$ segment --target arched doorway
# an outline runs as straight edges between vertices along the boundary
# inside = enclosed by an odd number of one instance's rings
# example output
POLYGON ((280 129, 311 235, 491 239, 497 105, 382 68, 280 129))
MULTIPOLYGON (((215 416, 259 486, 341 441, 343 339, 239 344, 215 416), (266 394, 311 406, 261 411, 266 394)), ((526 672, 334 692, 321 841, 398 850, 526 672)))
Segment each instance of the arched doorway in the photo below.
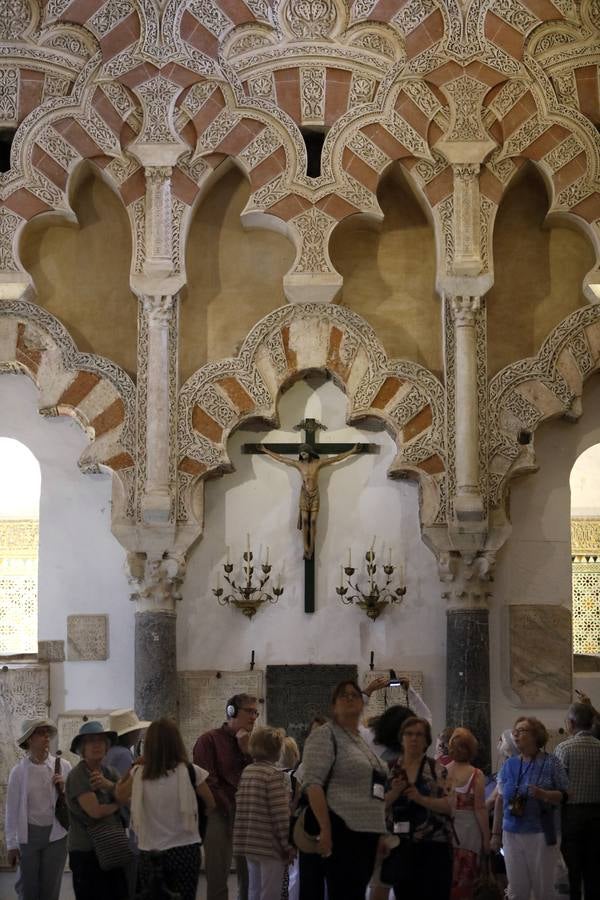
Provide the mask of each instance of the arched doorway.
POLYGON ((575 462, 570 475, 571 505, 573 629, 573 650, 575 658, 575 671, 600 671, 600 444, 596 444, 584 451, 575 462))

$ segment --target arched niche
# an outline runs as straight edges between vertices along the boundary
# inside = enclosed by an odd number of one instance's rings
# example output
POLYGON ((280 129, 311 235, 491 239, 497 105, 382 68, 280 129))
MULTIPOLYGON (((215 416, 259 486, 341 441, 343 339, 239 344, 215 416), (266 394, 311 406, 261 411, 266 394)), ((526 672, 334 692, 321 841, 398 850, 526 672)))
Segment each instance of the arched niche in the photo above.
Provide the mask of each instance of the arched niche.
POLYGON ((378 333, 389 356, 412 359, 439 374, 442 370, 442 351, 440 301, 435 292, 436 254, 433 230, 411 189, 400 163, 391 165, 379 184, 377 197, 384 215, 383 223, 376 229, 361 216, 352 216, 345 220, 335 229, 330 242, 329 252, 336 270, 343 276, 342 303, 367 319, 378 333))
POLYGON ((535 355, 547 335, 567 316, 586 303, 582 289, 583 278, 594 265, 593 248, 581 232, 564 226, 544 227, 549 205, 546 189, 542 178, 533 164, 527 164, 521 170, 502 199, 495 221, 494 236, 494 285, 486 297, 488 321, 488 365, 490 375, 494 375, 504 367, 520 359, 535 355))
POLYGON ((572 595, 573 613, 573 637, 574 667, 576 672, 600 671, 600 443, 595 443, 583 451, 575 461, 570 474, 571 510, 572 595))
POLYGON ((244 230, 239 217, 250 196, 250 187, 246 178, 234 164, 225 162, 222 166, 223 174, 203 198, 190 224, 186 252, 187 285, 181 290, 180 321, 180 381, 184 381, 202 365, 233 354, 253 324, 284 302, 283 277, 293 263, 295 252, 291 242, 281 235, 264 229, 244 230))
POLYGON ((36 653, 38 621, 37 602, 39 531, 39 515, 41 476, 40 465, 32 451, 21 441, 0 434, 0 656, 36 653))
POLYGON ((36 302, 55 316, 64 324, 80 350, 104 356, 114 361, 129 373, 135 373, 137 352, 137 302, 129 286, 131 255, 131 234, 129 221, 121 200, 103 179, 92 163, 84 161, 74 171, 69 184, 70 204, 77 218, 76 224, 54 214, 38 215, 26 225, 21 236, 19 254, 23 266, 32 276, 36 293, 36 302))

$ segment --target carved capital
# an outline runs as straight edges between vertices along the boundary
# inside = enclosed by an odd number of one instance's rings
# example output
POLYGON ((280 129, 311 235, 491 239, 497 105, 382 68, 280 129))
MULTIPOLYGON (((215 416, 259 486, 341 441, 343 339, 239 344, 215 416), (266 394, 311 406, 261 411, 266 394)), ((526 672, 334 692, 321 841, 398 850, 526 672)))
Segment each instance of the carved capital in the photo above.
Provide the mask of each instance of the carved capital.
POLYGON ((177 297, 172 295, 144 295, 142 298, 143 308, 148 319, 150 325, 167 326, 170 322, 173 312, 177 302, 177 297))
POLYGON ((449 608, 467 609, 488 608, 488 600, 492 595, 490 585, 493 581, 493 572, 495 564, 495 554, 491 552, 486 552, 475 556, 459 556, 458 554, 446 553, 440 555, 438 565, 440 579, 445 586, 442 592, 442 598, 447 600, 449 608))
POLYGON ((159 185, 172 176, 172 166, 154 166, 150 165, 145 167, 145 174, 147 181, 155 185, 159 185))
POLYGON ((481 298, 477 296, 473 297, 467 296, 453 296, 449 298, 450 302, 450 307, 455 323, 457 327, 474 327, 477 316, 481 308, 481 298))
POLYGON ((184 555, 168 552, 161 555, 148 554, 141 552, 131 552, 126 555, 129 572, 128 582, 132 587, 130 599, 138 604, 138 611, 149 610, 163 610, 174 611, 176 602, 181 599, 180 589, 185 577, 186 567, 186 561, 184 555))
POLYGON ((467 183, 471 182, 478 177, 480 169, 479 163, 459 163, 452 166, 455 180, 467 183))

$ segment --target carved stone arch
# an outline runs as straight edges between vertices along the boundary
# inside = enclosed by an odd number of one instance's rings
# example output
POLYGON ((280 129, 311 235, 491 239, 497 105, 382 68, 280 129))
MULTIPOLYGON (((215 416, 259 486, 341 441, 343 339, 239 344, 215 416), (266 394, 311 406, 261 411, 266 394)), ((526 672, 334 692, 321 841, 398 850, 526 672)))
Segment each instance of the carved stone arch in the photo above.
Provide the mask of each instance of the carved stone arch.
POLYGON ((0 300, 0 373, 18 373, 27 375, 40 391, 39 412, 45 416, 70 415, 79 423, 91 442, 80 458, 79 465, 84 473, 97 473, 101 465, 112 470, 120 482, 119 497, 122 503, 121 515, 131 517, 134 510, 134 471, 136 455, 135 416, 135 385, 127 373, 110 360, 93 354, 79 352, 68 332, 56 318, 28 298, 20 301, 0 300))
POLYGON ((23 283, 29 283, 16 254, 18 236, 25 223, 41 213, 60 212, 73 222, 75 218, 69 200, 68 184, 73 172, 82 160, 91 159, 102 174, 102 178, 127 202, 127 196, 122 186, 140 167, 121 147, 119 129, 134 107, 124 87, 112 82, 99 86, 94 80, 100 62, 98 54, 85 65, 78 85, 70 96, 51 98, 31 112, 18 129, 12 148, 13 167, 4 176, 0 185, 0 260, 5 271, 21 273, 23 283))
POLYGON ((581 413, 581 401, 584 381, 600 370, 600 305, 582 307, 564 319, 551 333, 536 356, 519 361, 504 368, 491 381, 489 387, 489 408, 495 412, 490 428, 489 454, 490 488, 490 505, 499 508, 505 504, 510 479, 536 469, 533 436, 538 427, 550 418, 561 416, 575 420, 581 413))
POLYGON ((333 304, 303 303, 281 307, 259 321, 243 342, 238 356, 201 367, 182 387, 178 402, 178 520, 195 524, 202 520, 194 501, 199 482, 232 470, 226 443, 232 431, 253 417, 275 424, 277 420, 277 400, 283 385, 313 370, 329 371, 349 399, 349 424, 370 417, 378 418, 396 442, 397 454, 388 474, 416 478, 421 488, 421 517, 424 525, 445 522, 446 509, 443 387, 437 378, 426 368, 406 361, 389 359, 369 323, 350 310, 333 304))

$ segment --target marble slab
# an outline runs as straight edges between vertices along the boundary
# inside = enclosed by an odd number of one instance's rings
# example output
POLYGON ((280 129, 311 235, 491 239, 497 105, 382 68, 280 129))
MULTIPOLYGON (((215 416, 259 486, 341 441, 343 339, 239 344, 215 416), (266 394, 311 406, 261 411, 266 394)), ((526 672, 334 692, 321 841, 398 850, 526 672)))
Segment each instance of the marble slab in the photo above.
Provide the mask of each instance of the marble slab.
POLYGON ((68 661, 93 660, 108 660, 108 615, 104 614, 90 615, 82 615, 78 614, 67 616, 67 657, 68 661))
POLYGON ((568 706, 572 700, 572 624, 571 611, 564 606, 547 604, 509 605, 509 657, 510 687, 518 699, 517 705, 528 707, 541 707, 568 706))
MULTIPOLYGON (((365 713, 366 719, 380 715, 390 706, 397 705, 410 706, 407 692, 401 687, 389 687, 383 690, 372 692, 365 713)), ((408 678, 412 687, 424 701, 423 690, 423 673, 419 671, 409 671, 393 666, 398 679, 408 678)), ((361 687, 365 687, 378 677, 389 677, 389 668, 385 669, 374 668, 376 669, 364 671, 360 680, 361 687)))
POLYGON ((65 662, 65 644, 64 640, 40 640, 38 643, 38 657, 41 662, 65 662))
POLYGON ((350 664, 338 665, 279 665, 267 666, 266 672, 267 694, 267 709, 268 725, 285 728, 287 733, 295 739, 301 748, 305 739, 309 723, 316 715, 329 716, 332 691, 339 682, 348 679, 357 680, 357 666, 350 664))
MULTIPOLYGON (((246 693, 259 699, 259 703, 264 703, 264 672, 256 669, 252 671, 230 672, 212 670, 200 671, 182 671, 177 673, 178 687, 178 715, 179 725, 186 749, 191 752, 198 736, 208 730, 221 726, 226 718, 225 708, 229 699, 235 694, 246 693)), ((264 717, 262 707, 259 725, 264 717)))

